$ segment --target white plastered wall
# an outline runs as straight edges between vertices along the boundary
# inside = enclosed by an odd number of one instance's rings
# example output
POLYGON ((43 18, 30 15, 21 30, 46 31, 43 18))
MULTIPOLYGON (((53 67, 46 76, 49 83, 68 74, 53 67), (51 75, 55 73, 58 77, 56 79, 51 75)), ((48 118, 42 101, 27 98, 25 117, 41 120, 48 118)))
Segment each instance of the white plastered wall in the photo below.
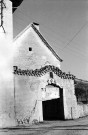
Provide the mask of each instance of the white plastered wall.
POLYGON ((13 60, 13 44, 12 46, 13 40, 13 29, 12 12, 12 2, 8 0, 5 0, 3 1, 6 7, 6 8, 3 9, 3 28, 1 26, 0 29, 0 127, 6 127, 15 125, 14 114, 14 93, 13 76, 13 72, 12 74, 13 70, 12 68, 13 62, 12 64, 13 60), (4 32, 5 29, 5 34, 4 32), (3 29, 4 28, 4 31, 3 29))

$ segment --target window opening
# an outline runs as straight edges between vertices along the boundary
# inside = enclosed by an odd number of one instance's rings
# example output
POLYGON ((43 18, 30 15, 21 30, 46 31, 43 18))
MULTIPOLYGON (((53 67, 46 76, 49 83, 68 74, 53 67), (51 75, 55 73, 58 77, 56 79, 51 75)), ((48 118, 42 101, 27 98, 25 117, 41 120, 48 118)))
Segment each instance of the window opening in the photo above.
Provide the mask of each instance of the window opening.
POLYGON ((32 51, 32 47, 29 47, 29 51, 32 51))
POLYGON ((50 72, 50 78, 53 78, 53 74, 54 73, 50 72))

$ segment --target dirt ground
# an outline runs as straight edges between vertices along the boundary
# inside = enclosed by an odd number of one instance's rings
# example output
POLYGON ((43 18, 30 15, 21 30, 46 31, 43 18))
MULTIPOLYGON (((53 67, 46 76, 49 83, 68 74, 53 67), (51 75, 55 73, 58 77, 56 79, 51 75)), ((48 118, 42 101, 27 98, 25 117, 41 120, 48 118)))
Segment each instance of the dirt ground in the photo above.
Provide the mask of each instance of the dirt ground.
POLYGON ((31 126, 25 127, 24 126, 18 127, 14 127, 2 129, 0 129, 0 135, 88 135, 88 117, 83 117, 85 118, 80 118, 76 120, 60 121, 45 121, 42 123, 38 123, 31 126))

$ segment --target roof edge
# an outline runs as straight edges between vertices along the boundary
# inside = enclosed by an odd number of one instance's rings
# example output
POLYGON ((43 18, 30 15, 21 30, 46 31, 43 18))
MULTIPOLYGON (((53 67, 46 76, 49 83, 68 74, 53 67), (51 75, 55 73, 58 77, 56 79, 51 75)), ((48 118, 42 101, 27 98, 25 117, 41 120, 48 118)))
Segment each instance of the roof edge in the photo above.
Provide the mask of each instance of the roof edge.
POLYGON ((30 24, 17 35, 13 40, 14 43, 25 31, 29 28, 30 28, 32 23, 30 24))
POLYGON ((39 36, 47 47, 53 54, 61 63, 63 61, 57 54, 49 44, 45 39, 44 37, 35 26, 33 23, 31 25, 34 30, 39 36))
POLYGON ((33 29, 38 35, 43 42, 46 46, 52 53, 61 63, 63 61, 57 54, 49 44, 45 39, 43 36, 35 26, 34 23, 32 23, 30 24, 21 32, 13 39, 13 43, 14 42, 25 32, 28 28, 32 27, 33 29))

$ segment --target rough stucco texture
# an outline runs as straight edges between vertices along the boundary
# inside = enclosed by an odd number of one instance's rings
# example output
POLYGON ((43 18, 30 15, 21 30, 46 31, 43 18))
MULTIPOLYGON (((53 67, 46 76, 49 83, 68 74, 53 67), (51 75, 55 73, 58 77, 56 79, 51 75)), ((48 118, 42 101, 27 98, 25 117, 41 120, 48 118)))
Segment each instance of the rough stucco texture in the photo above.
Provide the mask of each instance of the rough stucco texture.
MULTIPOLYGON (((41 120, 42 122, 42 109, 41 92, 41 88, 42 81, 41 83, 39 82, 43 79, 36 77, 21 76, 15 75, 15 81, 14 79, 15 89, 15 95, 16 113, 16 120, 18 124, 28 124, 32 122, 35 119, 39 121, 41 120)), ((40 39, 33 30, 31 27, 30 30, 17 39, 14 44, 15 51, 14 60, 14 66, 18 66, 21 69, 27 70, 28 69, 38 69, 48 64, 52 64, 56 66, 60 67, 60 63, 52 54, 46 47, 40 39), (29 51, 29 47, 33 48, 32 49, 32 51, 29 51)))
POLYGON ((38 91, 39 87, 38 89, 40 83, 40 79, 39 81, 38 78, 33 77, 19 76, 15 76, 15 89, 16 89, 15 93, 16 109, 16 119, 19 125, 20 124, 29 124, 30 120, 31 122, 32 120, 31 121, 32 117, 36 117, 33 119, 37 119, 37 117, 38 116, 33 116, 35 115, 34 114, 36 111, 36 115, 37 115, 37 105, 38 95, 38 91))
POLYGON ((57 77, 59 76, 54 75, 54 79, 56 80, 58 86, 59 85, 62 89, 63 87, 63 93, 64 107, 64 113, 65 119, 74 119, 80 117, 78 116, 77 103, 76 98, 74 90, 74 80, 68 79, 64 79, 57 77))
POLYGON ((77 104, 78 112, 79 117, 87 116, 88 114, 88 104, 84 104, 80 103, 81 104, 77 104))
POLYGON ((23 34, 21 38, 20 36, 17 40, 16 42, 15 40, 14 46, 18 47, 17 48, 17 50, 15 56, 16 56, 14 60, 14 64, 18 66, 20 67, 18 68, 28 69, 26 68, 31 69, 41 68, 41 66, 43 66, 47 64, 50 64, 60 67, 60 63, 53 55, 49 50, 44 44, 34 31, 33 32, 32 28, 30 28, 29 32, 25 32, 27 33, 26 36, 24 35, 23 34), (29 51, 29 47, 33 48, 32 49, 32 51, 29 51))
POLYGON ((3 22, 4 20, 3 26, 6 33, 5 34, 2 27, 0 27, 0 127, 4 127, 13 126, 15 125, 14 114, 14 93, 13 76, 12 71, 13 73, 12 62, 12 56, 11 58, 12 52, 12 34, 13 36, 12 31, 12 5, 10 1, 8 0, 4 0, 6 1, 3 1, 6 6, 7 7, 3 9, 3 22))
MULTIPOLYGON (((47 84, 47 80, 49 79, 49 75, 47 74, 41 77, 25 76, 15 75, 15 93, 16 111, 16 119, 19 125, 20 124, 28 124, 32 122, 34 120, 41 121, 43 120, 42 111, 42 95, 41 88, 45 88, 45 87, 47 84)), ((14 44, 16 47, 15 55, 14 60, 14 66, 19 66, 17 67, 24 70, 31 69, 39 69, 42 67, 43 67, 48 64, 53 65, 60 68, 60 63, 45 46, 41 40, 37 36, 31 27, 30 30, 26 31, 25 34, 24 34, 15 41, 14 44), (29 51, 29 47, 33 48, 32 49, 32 51, 29 51)), ((63 88, 63 94, 65 119, 69 119, 76 118, 78 117, 77 110, 77 105, 76 98, 74 94, 74 81, 69 79, 64 79, 60 78, 54 74, 54 78, 56 82, 56 84, 63 88)))

